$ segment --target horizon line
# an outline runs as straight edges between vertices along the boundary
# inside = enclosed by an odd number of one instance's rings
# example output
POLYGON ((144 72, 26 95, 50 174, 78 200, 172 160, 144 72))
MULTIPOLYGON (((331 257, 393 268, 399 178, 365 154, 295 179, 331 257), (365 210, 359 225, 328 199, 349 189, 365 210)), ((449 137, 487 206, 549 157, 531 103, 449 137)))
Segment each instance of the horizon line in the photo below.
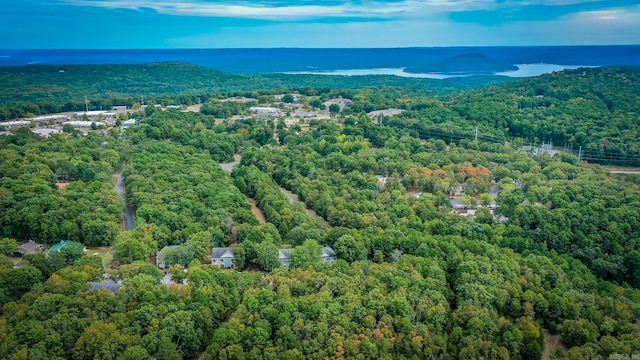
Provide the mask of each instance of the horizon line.
POLYGON ((141 50, 370 50, 391 49, 395 50, 402 49, 440 49, 463 48, 526 48, 549 47, 557 48, 580 47, 629 47, 640 46, 640 43, 636 44, 593 44, 587 45, 583 44, 563 45, 468 45, 434 46, 411 46, 389 47, 238 47, 210 48, 206 47, 178 48, 0 48, 0 51, 72 51, 78 50, 87 51, 141 50))

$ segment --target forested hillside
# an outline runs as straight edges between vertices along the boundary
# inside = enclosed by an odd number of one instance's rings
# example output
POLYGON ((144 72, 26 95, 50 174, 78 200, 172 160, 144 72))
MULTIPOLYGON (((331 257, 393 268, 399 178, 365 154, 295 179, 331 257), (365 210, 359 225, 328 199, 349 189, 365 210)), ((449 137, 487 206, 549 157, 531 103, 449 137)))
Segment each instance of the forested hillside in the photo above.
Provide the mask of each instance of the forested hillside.
MULTIPOLYGON (((358 359, 539 359, 545 346, 544 331, 559 335, 566 350, 559 348, 552 356, 561 359, 603 359, 640 353, 640 220, 636 210, 640 204, 640 182, 636 176, 613 176, 598 166, 581 164, 574 155, 530 154, 503 144, 468 140, 444 141, 400 126, 404 114, 380 125, 362 113, 290 127, 273 120, 215 121, 214 116, 149 109, 138 114, 142 121, 121 134, 115 129, 88 136, 60 134, 44 140, 23 129, 2 138, 1 194, 3 217, 0 251, 10 255, 16 240, 34 239, 51 243, 64 239, 64 232, 45 232, 53 222, 68 220, 72 238, 88 245, 95 224, 111 228, 123 212, 109 180, 112 172, 122 168, 127 199, 136 213, 136 227, 130 231, 117 230, 104 242, 113 244, 113 262, 75 249, 23 257, 24 266, 16 269, 8 258, 0 255, 0 359, 193 359, 358 359), (145 262, 165 245, 176 245, 171 254, 181 260, 167 270, 171 281, 154 265, 145 262), (234 270, 221 270, 210 264, 211 247, 229 246, 235 255, 234 270), (243 157, 229 177, 217 164, 232 160, 235 153, 243 157), (319 218, 314 218, 279 188, 292 190, 319 218), (338 261, 320 262, 321 247, 332 246, 338 261), (291 249, 289 268, 280 267, 277 249, 291 249), (267 223, 260 223, 251 212, 248 197, 263 211, 267 223), (110 290, 92 290, 105 276, 117 282, 110 290), (70 185, 57 190, 62 179, 70 185)), ((401 101, 396 93, 378 97, 370 106, 401 101)), ((355 91, 353 110, 376 91, 355 91)), ((430 99, 405 97, 406 104, 420 104, 430 99)))
POLYGON ((0 67, 0 120, 22 117, 29 113, 36 115, 55 112, 84 110, 86 95, 92 109, 110 109, 112 105, 131 105, 145 97, 148 102, 159 96, 175 96, 179 103, 187 104, 203 102, 213 94, 227 93, 237 91, 251 91, 281 89, 328 88, 332 89, 386 86, 398 86, 423 89, 435 94, 454 92, 495 82, 509 81, 506 77, 475 77, 464 79, 440 80, 371 75, 367 76, 353 76, 298 75, 276 74, 248 75, 222 72, 184 63, 153 63, 141 65, 84 65, 0 67))
POLYGON ((518 146, 533 144, 539 146, 543 141, 559 147, 566 147, 577 156, 581 147, 581 159, 592 162, 628 166, 640 166, 640 123, 638 109, 640 105, 640 68, 628 67, 624 68, 588 68, 564 71, 439 97, 420 94, 407 89, 359 89, 338 91, 339 95, 355 100, 343 113, 350 114, 392 108, 408 110, 400 115, 376 120, 390 126, 413 130, 424 139, 435 137, 448 141, 466 139, 473 140, 478 126, 478 140, 494 143, 510 142, 518 146))

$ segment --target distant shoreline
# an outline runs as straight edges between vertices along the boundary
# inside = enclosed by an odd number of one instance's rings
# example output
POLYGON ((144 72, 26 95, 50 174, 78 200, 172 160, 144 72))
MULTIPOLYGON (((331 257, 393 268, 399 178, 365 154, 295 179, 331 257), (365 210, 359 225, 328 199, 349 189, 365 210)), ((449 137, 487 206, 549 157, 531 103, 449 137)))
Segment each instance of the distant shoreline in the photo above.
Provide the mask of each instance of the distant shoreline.
POLYGON ((441 68, 447 71, 468 70, 480 71, 501 69, 500 64, 556 64, 564 69, 578 66, 640 66, 640 45, 617 45, 613 46, 547 46, 501 47, 369 48, 336 48, 204 49, 149 49, 81 50, 77 49, 61 50, 0 50, 0 66, 11 67, 38 65, 62 66, 67 65, 143 64, 163 62, 182 62, 231 73, 257 74, 342 71, 382 69, 395 69, 395 75, 403 76, 397 69, 422 73, 438 70, 432 64, 449 65, 441 68), (476 54, 478 62, 467 58, 457 69, 453 60, 465 55, 476 54))
POLYGON ((403 77, 418 78, 441 79, 455 78, 475 76, 504 76, 516 78, 538 76, 544 74, 567 69, 574 69, 584 67, 596 67, 598 66, 580 65, 564 65, 539 63, 533 64, 515 64, 518 68, 517 70, 505 71, 473 72, 453 72, 447 73, 443 72, 439 73, 434 72, 428 73, 416 73, 406 72, 404 68, 384 68, 362 69, 348 69, 338 70, 314 71, 283 72, 284 74, 299 75, 322 75, 345 76, 389 75, 403 77))

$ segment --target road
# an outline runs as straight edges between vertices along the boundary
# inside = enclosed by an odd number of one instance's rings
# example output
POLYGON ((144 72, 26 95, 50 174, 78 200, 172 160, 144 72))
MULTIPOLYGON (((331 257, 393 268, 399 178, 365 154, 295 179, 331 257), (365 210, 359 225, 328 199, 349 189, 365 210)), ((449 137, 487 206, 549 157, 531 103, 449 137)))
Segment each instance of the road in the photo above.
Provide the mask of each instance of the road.
POLYGON ((124 226, 126 232, 133 229, 135 224, 134 221, 134 216, 132 211, 130 207, 126 201, 124 194, 124 180, 119 172, 113 175, 116 180, 115 190, 122 200, 122 201, 125 206, 124 219, 124 226))

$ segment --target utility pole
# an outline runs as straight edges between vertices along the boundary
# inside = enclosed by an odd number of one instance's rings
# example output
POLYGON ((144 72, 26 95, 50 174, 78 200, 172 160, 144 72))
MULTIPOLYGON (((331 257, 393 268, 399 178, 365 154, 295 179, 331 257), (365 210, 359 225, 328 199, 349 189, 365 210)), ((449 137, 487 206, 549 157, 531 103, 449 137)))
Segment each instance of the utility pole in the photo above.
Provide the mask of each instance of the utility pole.
POLYGON ((475 132, 475 136, 474 141, 477 141, 478 139, 478 126, 476 126, 475 132))
POLYGON ((582 145, 581 147, 580 145, 579 150, 578 157, 578 161, 581 161, 582 145))
POLYGON ((86 96, 86 94, 84 98, 85 102, 85 112, 88 112, 88 100, 86 96))

